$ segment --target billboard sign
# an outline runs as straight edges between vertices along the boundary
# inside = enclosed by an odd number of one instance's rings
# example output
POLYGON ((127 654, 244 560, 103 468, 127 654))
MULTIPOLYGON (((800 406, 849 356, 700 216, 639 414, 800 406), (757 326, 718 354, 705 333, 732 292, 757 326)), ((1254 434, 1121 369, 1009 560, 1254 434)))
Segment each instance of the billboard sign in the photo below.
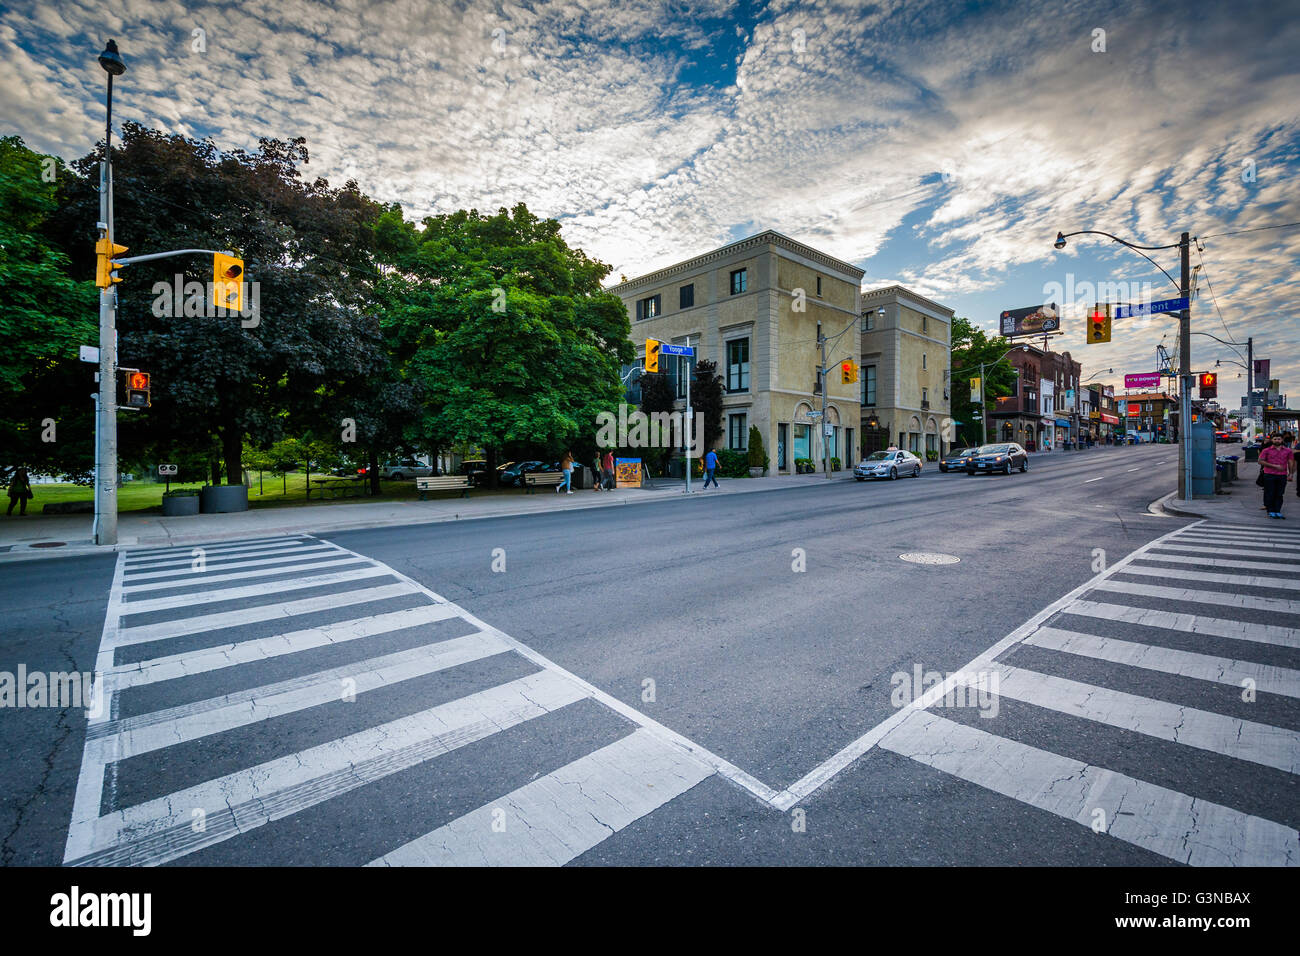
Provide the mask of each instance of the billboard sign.
POLYGON ((1268 380, 1270 372, 1271 359, 1256 359, 1254 362, 1254 377, 1258 380, 1268 380))
POLYGON ((1000 316, 1000 333, 1003 337, 1012 338, 1060 331, 1060 315, 1056 303, 1049 303, 1025 308, 1003 311, 1000 316))
POLYGON ((1124 384, 1126 389, 1142 389, 1155 387, 1159 387, 1161 382, 1161 373, 1157 372, 1126 374, 1124 384))
POLYGON ((1127 417, 1134 418, 1139 418, 1141 414, 1141 407, 1140 403, 1129 403, 1127 406, 1127 417))

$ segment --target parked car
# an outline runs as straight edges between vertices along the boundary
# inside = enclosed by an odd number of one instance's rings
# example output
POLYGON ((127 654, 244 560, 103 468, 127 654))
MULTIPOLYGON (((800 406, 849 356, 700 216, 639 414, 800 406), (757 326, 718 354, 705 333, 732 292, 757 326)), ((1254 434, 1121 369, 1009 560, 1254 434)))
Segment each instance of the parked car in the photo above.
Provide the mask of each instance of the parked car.
POLYGON ((959 450, 953 450, 946 456, 941 458, 938 465, 940 472, 959 471, 965 471, 969 458, 976 452, 977 448, 964 448, 959 450))
POLYGON ((892 480, 902 476, 919 477, 923 464, 917 456, 907 451, 875 451, 857 464, 854 469, 854 478, 859 481, 864 481, 870 478, 888 478, 892 480))
POLYGON ((432 466, 424 464, 413 458, 407 458, 395 461, 390 461, 381 468, 380 473, 382 478, 390 480, 403 480, 410 478, 431 476, 434 472, 432 466))
POLYGON ((1014 468, 1023 473, 1028 469, 1028 456, 1023 447, 1015 443, 998 443, 981 446, 970 458, 966 467, 968 476, 983 472, 988 473, 999 471, 1009 475, 1014 468))
POLYGON ((515 462, 510 463, 504 468, 500 470, 499 477, 500 483, 505 486, 519 486, 522 479, 522 475, 528 471, 536 469, 544 463, 536 459, 527 461, 515 462))
POLYGON ((471 485, 480 486, 484 483, 487 471, 487 461, 482 459, 472 459, 462 461, 457 474, 470 477, 471 485))

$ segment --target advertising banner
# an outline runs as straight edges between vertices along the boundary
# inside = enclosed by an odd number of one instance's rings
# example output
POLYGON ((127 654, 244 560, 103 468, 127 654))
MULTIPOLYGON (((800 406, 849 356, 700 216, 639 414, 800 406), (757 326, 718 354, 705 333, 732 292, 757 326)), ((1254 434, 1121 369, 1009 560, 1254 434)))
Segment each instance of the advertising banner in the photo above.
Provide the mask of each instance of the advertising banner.
POLYGON ((1127 406, 1127 416, 1131 418, 1137 418, 1141 416, 1141 407, 1140 403, 1129 403, 1127 406))
POLYGON ((1256 359, 1254 362, 1254 375, 1257 380, 1267 380, 1270 372, 1271 359, 1256 359))
POLYGON ((1024 308, 1003 311, 1000 316, 1000 334, 1007 338, 1021 337, 1059 331, 1060 327, 1060 317, 1056 302, 1024 308))
POLYGON ((1142 389, 1155 387, 1159 387, 1161 380, 1161 376, 1159 372, 1149 372, 1143 373, 1125 374, 1125 388, 1130 389, 1142 389))
POLYGON ((1120 424, 1120 420, 1118 416, 1107 412, 1101 412, 1100 417, 1102 422, 1114 425, 1120 424))

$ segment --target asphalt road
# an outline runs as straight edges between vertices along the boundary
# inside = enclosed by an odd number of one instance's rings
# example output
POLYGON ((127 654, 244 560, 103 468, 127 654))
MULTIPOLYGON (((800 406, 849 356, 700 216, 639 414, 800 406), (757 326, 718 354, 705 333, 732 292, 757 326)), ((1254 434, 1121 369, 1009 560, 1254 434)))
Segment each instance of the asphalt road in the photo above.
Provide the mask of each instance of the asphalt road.
MULTIPOLYGON (((1145 445, 1035 458, 1028 473, 1005 476, 925 475, 891 482, 828 481, 827 485, 730 496, 715 493, 625 507, 341 533, 286 544, 253 542, 248 556, 214 554, 192 574, 187 549, 127 557, 125 592, 110 556, 6 565, 0 667, 92 669, 111 589, 121 686, 86 751, 93 791, 72 808, 86 734, 82 711, 10 710, 0 727, 0 744, 15 758, 2 790, 3 863, 60 862, 71 818, 112 817, 112 832, 74 836, 69 845, 95 862, 343 864, 494 860, 493 814, 524 819, 523 858, 583 864, 1166 864, 1182 858, 1189 834, 1123 834, 1125 806, 1165 802, 1174 827, 1184 792, 1230 809, 1200 843, 1231 855, 1233 827, 1248 817, 1295 828, 1299 717, 1289 682, 1300 661, 1294 639, 1179 632, 1268 627, 1275 588, 1214 583, 1231 609, 1195 604, 1202 621, 1157 629, 1133 615, 1168 613, 1178 602, 1142 588, 1179 584, 1189 554, 1232 529, 1200 532, 1104 582, 1049 619, 1054 628, 983 659, 979 672, 1000 673, 1004 692, 970 706, 902 713, 895 698, 902 674, 957 672, 1099 572, 1190 522, 1148 514, 1147 504, 1172 488, 1177 448, 1145 445), (1101 766, 1115 773, 1114 838, 1073 819, 1034 774, 1086 779, 1101 766), (1189 729, 1162 724, 1170 705, 1201 707, 1218 715, 1189 729), (1152 642, 1154 663, 1135 668, 1115 659, 1117 641, 1152 642), (453 667, 420 659, 431 639, 465 650, 453 667), (1109 637, 1083 650, 1050 646, 1067 628, 1109 637), (1259 699, 1244 704, 1224 675, 1259 675, 1259 699), (428 709, 439 728, 437 760, 412 718, 428 709), (889 729, 837 764, 836 755, 893 719, 889 729), (899 558, 913 552, 948 555, 952 563, 919 565, 899 558), (1233 665, 1209 676, 1193 652, 1233 665), (338 680, 353 682, 355 698, 335 700, 338 680), (213 818, 206 834, 191 827, 190 812, 213 818), (303 576, 338 573, 337 584, 303 576)), ((1256 573, 1284 581, 1300 560, 1285 552, 1256 573)))

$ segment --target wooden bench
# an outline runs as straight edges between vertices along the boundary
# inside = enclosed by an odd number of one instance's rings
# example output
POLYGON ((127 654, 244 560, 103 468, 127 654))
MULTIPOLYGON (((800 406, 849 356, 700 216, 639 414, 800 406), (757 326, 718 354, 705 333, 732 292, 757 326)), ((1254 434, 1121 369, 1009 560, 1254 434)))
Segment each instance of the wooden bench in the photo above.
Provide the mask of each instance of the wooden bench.
POLYGON ((564 478, 564 472, 529 472, 523 476, 526 493, 532 493, 538 487, 552 487, 560 485, 564 478))
POLYGON ((469 476, 439 476, 435 477, 417 477, 415 480, 420 500, 426 500, 425 496, 427 492, 436 491, 460 491, 462 497, 467 497, 471 486, 471 480, 469 476))

